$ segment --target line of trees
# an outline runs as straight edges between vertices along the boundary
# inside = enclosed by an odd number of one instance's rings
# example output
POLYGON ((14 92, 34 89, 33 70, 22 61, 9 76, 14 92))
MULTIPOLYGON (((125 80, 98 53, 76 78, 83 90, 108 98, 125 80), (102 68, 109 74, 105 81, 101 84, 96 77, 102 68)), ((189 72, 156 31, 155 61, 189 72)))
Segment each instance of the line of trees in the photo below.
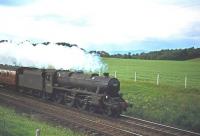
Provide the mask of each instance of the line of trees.
MULTIPOLYGON (((131 54, 133 53, 129 52, 126 54, 116 54, 112 55, 107 52, 103 51, 91 51, 88 53, 94 53, 100 55, 102 57, 120 58, 138 59, 158 60, 186 60, 196 58, 200 58, 200 48, 196 48, 192 47, 191 48, 179 49, 168 49, 157 51, 153 51, 146 53, 142 52, 144 53, 131 54)), ((70 47, 74 47, 73 46, 77 47, 79 46, 75 44, 71 44, 64 42, 57 42, 56 44, 58 45, 70 47)), ((42 44, 46 45, 50 44, 50 42, 43 42, 42 44)), ((8 40, 0 40, 0 43, 4 42, 8 42, 8 40)), ((33 46, 35 46, 39 43, 33 43, 33 46)), ((79 48, 84 51, 86 51, 82 48, 79 48)))
POLYGON ((143 53, 131 54, 130 52, 126 54, 117 54, 111 55, 108 53, 104 51, 92 51, 89 53, 94 53, 98 54, 103 57, 120 58, 138 59, 156 60, 186 60, 196 58, 200 58, 200 48, 196 48, 192 47, 193 48, 179 49, 168 49, 157 51, 152 51, 147 53, 143 53))

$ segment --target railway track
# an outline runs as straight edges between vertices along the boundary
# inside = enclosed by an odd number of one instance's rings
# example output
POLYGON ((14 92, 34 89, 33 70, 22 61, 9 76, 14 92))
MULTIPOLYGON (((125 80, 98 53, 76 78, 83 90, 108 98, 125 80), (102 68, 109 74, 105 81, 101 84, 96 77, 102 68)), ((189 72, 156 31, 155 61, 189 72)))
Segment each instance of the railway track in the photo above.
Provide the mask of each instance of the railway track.
POLYGON ((163 135, 180 136, 200 136, 200 134, 198 133, 193 132, 177 128, 161 124, 149 121, 144 120, 137 118, 132 117, 124 115, 121 115, 121 118, 119 120, 123 122, 128 124, 129 126, 133 126, 138 125, 145 128, 153 130, 156 132, 156 131, 162 133, 163 135))
POLYGON ((43 120, 44 119, 50 120, 52 122, 58 122, 62 125, 64 125, 68 126, 69 123, 73 125, 77 128, 87 130, 93 132, 91 135, 95 135, 94 133, 97 135, 120 136, 140 136, 140 135, 131 131, 125 130, 115 126, 116 125, 109 125, 104 122, 104 121, 97 117, 95 117, 91 118, 91 117, 86 115, 79 112, 75 112, 67 109, 62 108, 58 106, 52 105, 39 101, 21 96, 17 95, 14 95, 6 92, 0 91, 0 99, 1 103, 6 103, 12 106, 16 106, 21 109, 26 110, 31 110, 31 112, 35 112, 41 114, 43 120))
POLYGON ((9 105, 15 105, 24 109, 28 109, 36 112, 41 114, 41 119, 53 122, 73 129, 83 130, 86 134, 91 135, 97 135, 120 136, 143 136, 141 135, 148 136, 200 136, 200 134, 171 127, 151 122, 123 115, 119 118, 115 119, 115 118, 102 117, 102 116, 85 112, 81 112, 75 109, 71 108, 67 108, 62 105, 49 102, 39 99, 39 100, 33 97, 25 96, 13 93, 9 93, 9 91, 0 91, 0 102, 4 101, 5 103, 9 103, 9 105))

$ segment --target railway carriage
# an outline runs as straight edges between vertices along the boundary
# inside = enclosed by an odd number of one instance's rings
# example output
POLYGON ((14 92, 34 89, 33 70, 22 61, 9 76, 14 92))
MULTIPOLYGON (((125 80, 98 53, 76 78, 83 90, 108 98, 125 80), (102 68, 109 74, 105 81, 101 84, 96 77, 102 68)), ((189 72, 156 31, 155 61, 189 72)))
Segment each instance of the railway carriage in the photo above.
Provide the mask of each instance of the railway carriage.
POLYGON ((53 92, 53 80, 55 72, 55 70, 49 70, 33 68, 21 67, 17 70, 18 72, 18 89, 24 92, 24 91, 27 92, 31 93, 35 96, 44 97, 50 97, 50 96, 53 92))
POLYGON ((17 75, 16 71, 17 67, 12 67, 1 65, 0 66, 0 84, 2 85, 11 86, 13 87, 17 85, 17 75))

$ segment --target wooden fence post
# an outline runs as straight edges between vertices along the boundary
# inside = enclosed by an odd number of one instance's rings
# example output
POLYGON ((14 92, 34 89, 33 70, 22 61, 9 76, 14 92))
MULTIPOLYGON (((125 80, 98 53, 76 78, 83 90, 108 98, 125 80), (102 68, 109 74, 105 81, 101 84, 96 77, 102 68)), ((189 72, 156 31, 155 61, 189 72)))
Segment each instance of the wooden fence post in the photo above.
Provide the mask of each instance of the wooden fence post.
POLYGON ((157 76, 157 85, 159 85, 159 78, 160 78, 158 73, 157 76))
POLYGON ((137 73, 135 71, 135 76, 134 80, 136 83, 137 79, 137 73))
POLYGON ((40 129, 36 129, 36 135, 34 136, 40 136, 40 129))
POLYGON ((187 88, 187 76, 185 76, 185 88, 187 88))

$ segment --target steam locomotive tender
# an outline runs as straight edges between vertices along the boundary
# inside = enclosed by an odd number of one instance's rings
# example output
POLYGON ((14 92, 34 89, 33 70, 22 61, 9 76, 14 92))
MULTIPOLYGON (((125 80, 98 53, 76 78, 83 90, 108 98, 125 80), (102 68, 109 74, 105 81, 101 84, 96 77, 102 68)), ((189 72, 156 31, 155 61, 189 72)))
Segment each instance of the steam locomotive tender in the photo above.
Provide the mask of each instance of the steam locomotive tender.
POLYGON ((4 86, 15 88, 19 92, 23 92, 34 96, 39 97, 57 102, 57 103, 61 103, 67 106, 71 107, 75 107, 82 110, 86 110, 90 112, 97 112, 104 115, 109 116, 119 116, 122 112, 126 110, 128 106, 128 104, 122 97, 119 92, 120 90, 120 83, 118 79, 111 77, 110 78, 108 74, 104 74, 104 76, 100 76, 97 74, 85 74, 82 72, 73 72, 61 70, 49 69, 42 69, 23 67, 16 67, 10 66, 0 65, 0 84, 4 86))

